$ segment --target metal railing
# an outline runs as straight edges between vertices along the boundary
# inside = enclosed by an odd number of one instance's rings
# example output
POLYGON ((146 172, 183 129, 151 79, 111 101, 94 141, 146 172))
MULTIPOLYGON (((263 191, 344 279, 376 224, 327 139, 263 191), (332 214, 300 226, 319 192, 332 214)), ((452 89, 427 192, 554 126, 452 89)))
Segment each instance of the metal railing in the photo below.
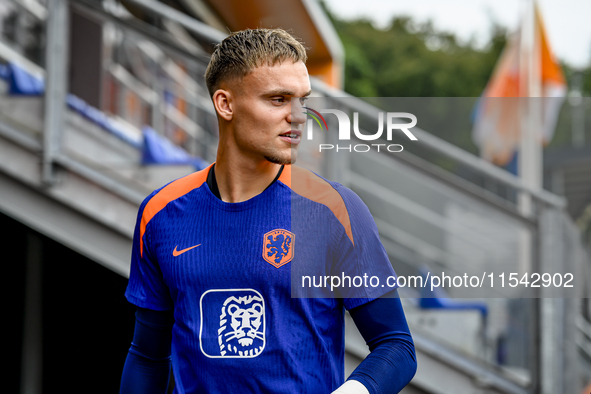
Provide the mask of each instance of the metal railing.
POLYGON ((212 149, 217 143, 217 121, 203 78, 208 55, 197 40, 190 35, 182 24, 165 18, 165 14, 159 15, 161 30, 135 19, 111 3, 103 3, 80 1, 73 4, 75 11, 99 21, 103 31, 102 79, 104 88, 101 100, 102 110, 109 114, 123 118, 138 128, 149 126, 192 154, 210 161, 216 156, 212 149))

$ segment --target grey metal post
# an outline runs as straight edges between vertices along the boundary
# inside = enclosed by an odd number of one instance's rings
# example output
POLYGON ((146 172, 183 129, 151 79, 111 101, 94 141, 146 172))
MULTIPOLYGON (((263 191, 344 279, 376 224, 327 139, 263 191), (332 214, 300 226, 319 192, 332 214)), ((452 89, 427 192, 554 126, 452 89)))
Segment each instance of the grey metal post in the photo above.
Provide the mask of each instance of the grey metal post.
POLYGON ((64 120, 67 90, 68 64, 69 22, 69 13, 68 0, 48 0, 47 38, 46 49, 46 87, 44 107, 45 118, 44 123, 42 178, 47 185, 52 185, 56 181, 53 169, 54 159, 60 150, 61 137, 65 124, 64 120))
POLYGON ((25 54, 27 37, 26 24, 26 17, 27 19, 26 10, 22 7, 18 7, 16 14, 15 33, 15 41, 16 47, 20 54, 25 54))
POLYGON ((151 66, 151 70, 153 74, 152 87, 153 91, 156 92, 156 100, 152 104, 152 128, 162 135, 165 135, 165 126, 164 115, 165 107, 167 104, 164 95, 166 88, 164 79, 161 79, 160 65, 155 60, 151 66))
POLYGON ((571 130, 571 140, 573 148, 582 148, 585 144, 585 115, 583 103, 582 90, 583 81, 582 76, 582 72, 580 71, 574 73, 568 99, 571 109, 571 119, 572 123, 571 130))
MULTIPOLYGON (((338 159, 334 151, 329 151, 328 153, 322 156, 323 176, 332 181, 337 181, 338 175, 338 159)), ((338 134, 336 130, 338 130, 338 124, 334 116, 325 116, 328 128, 325 138, 325 143, 335 145, 335 150, 338 143, 338 134), (328 130, 335 130, 334 132, 329 132, 328 130)), ((335 102, 325 97, 324 104, 328 108, 334 109, 335 102)))
POLYGON ((40 394, 42 390, 42 261, 42 243, 40 238, 36 233, 27 233, 26 274, 24 312, 22 357, 20 394, 40 394))
MULTIPOLYGON (((343 184, 348 186, 348 181, 345 177, 349 164, 349 160, 352 150, 343 149, 349 145, 354 145, 354 140, 346 141, 340 141, 338 132, 339 128, 336 115, 325 116, 328 126, 326 137, 326 143, 335 146, 334 150, 330 150, 324 157, 324 175, 329 179, 343 184), (339 141, 340 143, 341 150, 339 150, 339 141)), ((325 102, 327 106, 324 108, 331 109, 337 109, 347 113, 350 111, 346 104, 339 103, 334 100, 327 98, 325 102)))
MULTIPOLYGON (((541 291, 539 328, 540 332, 540 381, 541 394, 565 393, 565 369, 567 357, 565 350, 565 344, 564 329, 566 324, 574 324, 565 320, 564 299, 556 298, 559 293, 554 289, 541 287, 541 291)), ((564 254, 564 247, 563 234, 560 217, 562 212, 557 208, 543 207, 541 211, 539 222, 539 274, 548 273, 553 274, 562 272, 564 268, 562 261, 564 254)))
MULTIPOLYGON (((577 341, 571 339, 577 337, 579 330, 575 322, 581 317, 582 307, 582 299, 585 295, 584 286, 577 286, 572 293, 564 294, 564 320, 565 356, 566 358, 564 367, 565 373, 565 382, 564 393, 580 393, 583 389, 583 382, 579 379, 581 361, 577 341)), ((563 272, 569 272, 578 278, 584 278, 585 267, 588 263, 586 260, 587 256, 581 243, 580 230, 563 212, 562 219, 563 238, 565 245, 563 260, 563 272)), ((580 280, 584 284, 584 279, 580 280)))

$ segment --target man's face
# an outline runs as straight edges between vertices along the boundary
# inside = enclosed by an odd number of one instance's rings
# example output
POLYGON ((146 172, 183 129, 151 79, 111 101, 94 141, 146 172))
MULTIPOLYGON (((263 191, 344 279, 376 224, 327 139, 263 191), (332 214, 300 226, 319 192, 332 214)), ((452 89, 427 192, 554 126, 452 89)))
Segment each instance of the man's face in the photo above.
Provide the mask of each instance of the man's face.
POLYGON ((301 126, 306 120, 301 107, 301 101, 290 99, 308 96, 311 90, 309 76, 305 64, 301 61, 293 63, 290 59, 272 66, 261 66, 252 71, 232 87, 233 99, 233 132, 234 140, 239 152, 243 154, 245 158, 262 159, 278 164, 287 164, 295 162, 298 145, 301 139, 301 126))

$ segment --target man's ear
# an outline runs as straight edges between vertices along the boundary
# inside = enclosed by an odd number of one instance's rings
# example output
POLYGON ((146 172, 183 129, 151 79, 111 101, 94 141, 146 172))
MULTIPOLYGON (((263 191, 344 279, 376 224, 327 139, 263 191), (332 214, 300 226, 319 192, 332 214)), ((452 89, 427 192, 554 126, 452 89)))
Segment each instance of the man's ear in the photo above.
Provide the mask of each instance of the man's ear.
POLYGON ((227 90, 219 89, 213 94, 212 98, 214 106, 218 115, 227 121, 231 121, 233 116, 233 111, 232 94, 227 90))

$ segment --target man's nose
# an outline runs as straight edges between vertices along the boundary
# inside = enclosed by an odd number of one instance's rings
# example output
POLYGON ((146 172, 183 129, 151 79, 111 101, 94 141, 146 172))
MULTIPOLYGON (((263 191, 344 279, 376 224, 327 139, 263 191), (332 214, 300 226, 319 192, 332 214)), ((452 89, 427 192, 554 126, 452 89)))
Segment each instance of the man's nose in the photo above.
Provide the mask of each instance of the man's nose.
POLYGON ((299 98, 293 98, 292 101, 290 118, 288 121, 293 124, 293 123, 298 124, 302 124, 306 122, 306 116, 304 112, 305 111, 299 100, 299 98))

